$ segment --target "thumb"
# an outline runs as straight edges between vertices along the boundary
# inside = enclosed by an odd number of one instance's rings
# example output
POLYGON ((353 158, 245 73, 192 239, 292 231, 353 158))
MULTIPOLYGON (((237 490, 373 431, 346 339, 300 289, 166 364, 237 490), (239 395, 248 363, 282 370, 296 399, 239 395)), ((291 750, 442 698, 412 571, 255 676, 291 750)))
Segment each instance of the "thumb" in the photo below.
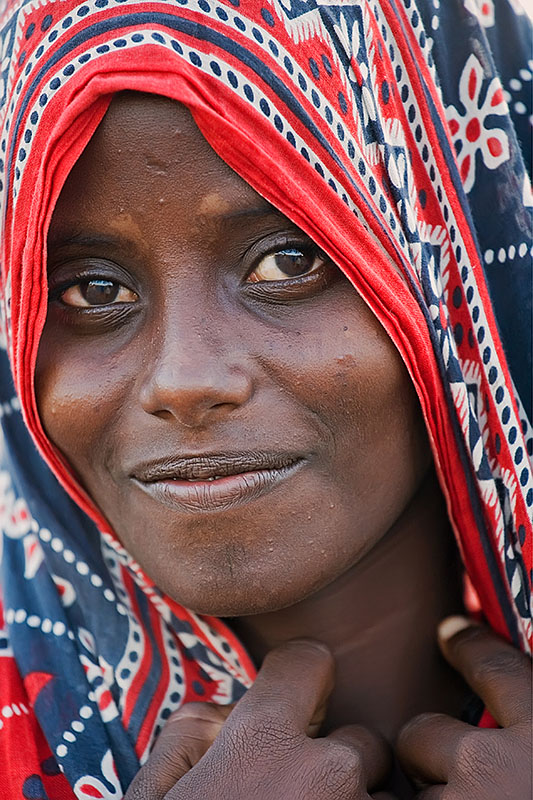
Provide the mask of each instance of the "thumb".
POLYGON ((233 706, 218 706, 210 703, 194 702, 185 705, 171 715, 156 742, 148 760, 138 773, 126 793, 125 800, 162 800, 172 788, 203 756, 218 735, 233 706))
POLYGON ((325 644, 309 639, 294 639, 276 647, 267 654, 253 684, 239 701, 229 723, 237 724, 242 719, 268 719, 274 723, 290 721, 295 731, 306 734, 312 737, 316 736, 324 718, 328 699, 334 684, 334 663, 332 655, 325 644))

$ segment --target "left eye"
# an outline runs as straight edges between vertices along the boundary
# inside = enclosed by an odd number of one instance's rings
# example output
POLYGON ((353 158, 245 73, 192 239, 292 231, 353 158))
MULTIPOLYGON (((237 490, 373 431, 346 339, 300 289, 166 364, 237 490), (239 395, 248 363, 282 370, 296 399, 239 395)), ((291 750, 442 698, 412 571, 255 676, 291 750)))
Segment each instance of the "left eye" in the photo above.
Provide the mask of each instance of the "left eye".
POLYGON ((60 294, 61 301, 68 306, 82 307, 86 307, 106 306, 119 303, 131 303, 136 302, 138 298, 136 293, 118 283, 112 281, 101 279, 84 280, 69 287, 60 294))
POLYGON ((279 281, 300 277, 313 273, 323 266, 326 261, 325 257, 311 251, 306 252, 297 248, 287 248, 268 255, 263 258, 247 279, 248 282, 279 281))

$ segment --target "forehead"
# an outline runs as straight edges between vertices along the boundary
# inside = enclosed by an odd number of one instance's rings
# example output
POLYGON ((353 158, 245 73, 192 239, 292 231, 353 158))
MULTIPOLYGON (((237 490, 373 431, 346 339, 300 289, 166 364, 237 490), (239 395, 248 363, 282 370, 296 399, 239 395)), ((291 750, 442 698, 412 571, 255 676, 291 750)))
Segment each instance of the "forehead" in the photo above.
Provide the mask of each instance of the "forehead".
POLYGON ((190 112, 183 104, 160 96, 134 92, 122 92, 114 97, 104 118, 68 177, 57 204, 52 225, 51 236, 59 224, 73 224, 82 213, 86 219, 108 216, 114 227, 132 230, 138 222, 139 215, 146 216, 150 208, 156 211, 169 204, 194 217, 214 217, 249 208, 250 204, 272 208, 218 156, 202 135, 190 112))

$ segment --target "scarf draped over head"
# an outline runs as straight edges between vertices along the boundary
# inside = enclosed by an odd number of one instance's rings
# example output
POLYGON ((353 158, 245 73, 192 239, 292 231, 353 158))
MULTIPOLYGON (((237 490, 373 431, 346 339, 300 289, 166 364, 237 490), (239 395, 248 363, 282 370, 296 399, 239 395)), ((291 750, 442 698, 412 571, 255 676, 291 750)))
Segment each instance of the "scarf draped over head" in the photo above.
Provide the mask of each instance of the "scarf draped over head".
POLYGON ((531 574, 533 487, 531 473, 531 348, 529 131, 532 61, 527 62, 529 23, 515 0, 261 0, 15 0, 0 0, 0 253, 3 320, 0 383, 3 435, 0 487, 2 633, 0 637, 0 752, 2 756, 2 793, 9 798, 120 798, 170 713, 184 702, 201 699, 225 704, 237 700, 254 679, 253 665, 233 635, 219 620, 193 615, 162 594, 121 546, 46 437, 37 414, 33 380, 37 351, 46 313, 46 236, 53 208, 66 177, 104 115, 114 92, 127 89, 156 93, 185 103, 211 147, 249 184, 308 234, 343 270, 394 340, 418 393, 449 515, 476 601, 490 626, 526 651, 531 646, 531 574))

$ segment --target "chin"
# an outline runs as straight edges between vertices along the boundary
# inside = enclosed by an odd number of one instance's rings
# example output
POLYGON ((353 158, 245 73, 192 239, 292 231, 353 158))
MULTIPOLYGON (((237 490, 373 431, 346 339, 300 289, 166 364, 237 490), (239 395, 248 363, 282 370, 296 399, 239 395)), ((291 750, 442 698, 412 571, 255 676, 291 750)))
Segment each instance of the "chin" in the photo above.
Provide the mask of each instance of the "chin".
POLYGON ((224 618, 232 618, 274 612, 297 603, 305 597, 281 597, 270 592, 263 592, 256 590, 251 594, 248 590, 243 594, 242 585, 240 590, 230 591, 222 593, 216 593, 197 591, 192 594, 188 594, 172 592, 168 594, 178 603, 196 614, 224 618))
POLYGON ((256 570, 250 571, 243 570, 230 576, 218 574, 205 575, 203 570, 196 583, 180 584, 178 591, 174 578, 173 586, 161 587, 175 601, 189 610, 200 615, 219 617, 241 617, 271 613, 296 605, 327 586, 338 577, 337 572, 333 575, 317 575, 314 580, 300 583, 301 574, 289 575, 284 567, 278 567, 275 576, 271 573, 258 576, 256 570))

